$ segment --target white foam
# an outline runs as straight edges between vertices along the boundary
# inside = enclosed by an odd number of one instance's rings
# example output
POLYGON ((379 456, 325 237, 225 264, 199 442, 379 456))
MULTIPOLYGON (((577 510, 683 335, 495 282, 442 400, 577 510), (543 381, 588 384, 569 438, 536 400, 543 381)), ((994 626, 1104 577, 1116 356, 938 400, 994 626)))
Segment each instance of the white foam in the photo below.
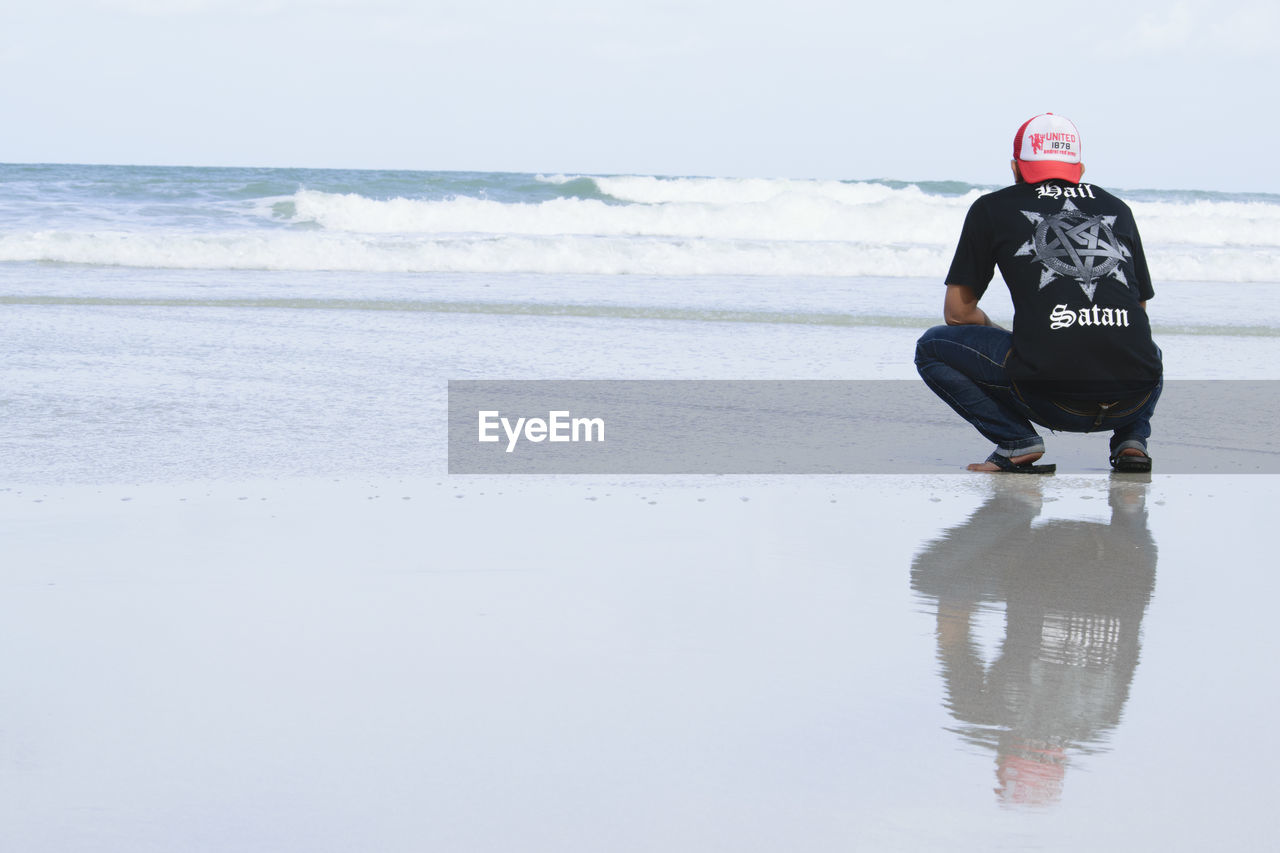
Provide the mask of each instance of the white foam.
MULTIPOLYGON (((378 199, 356 194, 304 190, 256 205, 247 226, 245 217, 189 227, 171 223, 164 228, 135 217, 118 230, 101 230, 99 220, 50 229, 0 232, 0 261, 37 261, 138 267, 433 272, 517 272, 592 274, 944 277, 967 209, 977 194, 947 195, 878 183, 775 179, 662 178, 636 176, 591 178, 605 198, 560 197, 539 202, 514 202, 472 197, 378 199)), ((1248 201, 1200 200, 1183 203, 1161 201, 1133 204, 1155 281, 1280 282, 1280 205, 1248 201)), ((565 184, 589 179, 564 175, 538 178, 546 184, 565 184)))
POLYGON ((593 179, 601 192, 621 201, 649 204, 681 203, 730 204, 752 204, 771 201, 783 196, 802 197, 818 200, 827 200, 849 205, 875 204, 894 198, 908 199, 916 203, 966 207, 979 193, 975 191, 962 198, 956 199, 927 195, 914 185, 898 189, 880 183, 812 180, 743 178, 739 179, 713 178, 662 178, 643 176, 621 177, 598 177, 593 179))
MULTIPOLYGON (((565 274, 856 276, 944 278, 950 260, 951 246, 895 244, 886 242, 695 239, 630 236, 508 234, 504 235, 403 236, 336 232, 230 232, 218 234, 45 231, 0 235, 0 261, 66 263, 151 268, 204 269, 321 270, 388 272, 521 272, 565 274)), ((1245 247, 1147 249, 1155 281, 1280 281, 1280 255, 1245 247)))
POLYGON ((1168 246, 1182 245, 1252 247, 1272 252, 1280 248, 1280 205, 1252 202, 1202 201, 1186 203, 1152 202, 1131 204, 1145 243, 1168 246))
POLYGON ((956 236, 968 205, 963 199, 888 191, 874 201, 844 202, 829 194, 786 191, 774 186, 775 192, 755 200, 685 201, 615 204, 593 199, 562 198, 536 203, 510 203, 463 197, 444 200, 372 199, 359 195, 301 191, 293 197, 297 221, 316 223, 327 230, 366 233, 447 234, 475 233, 540 235, 655 236, 783 241, 813 241, 832 240, 914 245, 951 243, 956 236))
POLYGON ((684 240, 586 235, 486 235, 401 239, 393 236, 316 232, 245 232, 211 235, 100 232, 83 234, 45 232, 0 236, 0 261, 34 261, 151 268, 374 271, 379 272, 522 272, 567 274, 892 276, 942 276, 949 257, 937 248, 839 242, 806 243, 779 241, 684 240))

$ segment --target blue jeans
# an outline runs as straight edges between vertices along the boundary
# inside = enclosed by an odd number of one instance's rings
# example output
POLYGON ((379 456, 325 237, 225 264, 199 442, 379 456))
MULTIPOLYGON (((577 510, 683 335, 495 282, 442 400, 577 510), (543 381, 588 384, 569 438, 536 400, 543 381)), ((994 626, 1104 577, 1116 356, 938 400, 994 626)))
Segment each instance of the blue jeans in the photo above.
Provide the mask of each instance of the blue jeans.
POLYGON ((996 453, 1008 457, 1044 452, 1044 442, 1034 427, 1036 423, 1053 431, 1084 432, 1111 430, 1110 449, 1113 454, 1125 444, 1145 450, 1151 433, 1150 420, 1162 389, 1162 381, 1147 397, 1111 412, 1099 413, 1098 406, 1060 401, 1015 388, 1004 366, 1013 345, 1010 331, 984 326, 936 326, 927 331, 917 342, 915 362, 921 377, 932 390, 996 446, 996 453))

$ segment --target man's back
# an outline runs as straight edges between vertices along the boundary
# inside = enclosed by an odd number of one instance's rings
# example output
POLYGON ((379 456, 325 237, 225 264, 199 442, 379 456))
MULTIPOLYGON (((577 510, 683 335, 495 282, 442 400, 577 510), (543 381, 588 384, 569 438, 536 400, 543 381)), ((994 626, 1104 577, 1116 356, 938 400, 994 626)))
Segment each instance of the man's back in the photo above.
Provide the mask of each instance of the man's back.
POLYGON ((969 212, 946 283, 966 285, 981 297, 997 266, 1011 292, 1015 310, 1013 348, 1008 365, 1012 379, 1027 386, 1037 385, 1062 397, 1096 397, 1098 393, 1126 393, 1150 390, 1162 373, 1143 303, 1154 295, 1138 230, 1127 204, 1092 184, 1050 180, 1035 184, 1019 183, 979 198, 969 212))

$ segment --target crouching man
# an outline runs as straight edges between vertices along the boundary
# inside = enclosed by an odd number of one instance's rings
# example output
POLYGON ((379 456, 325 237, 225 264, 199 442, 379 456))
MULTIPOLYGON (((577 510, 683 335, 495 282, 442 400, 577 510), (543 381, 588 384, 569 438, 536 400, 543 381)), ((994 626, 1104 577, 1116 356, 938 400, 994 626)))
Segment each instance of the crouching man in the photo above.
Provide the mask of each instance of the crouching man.
POLYGON ((969 209, 946 281, 943 325, 928 330, 917 343, 915 364, 926 384, 996 447, 987 460, 967 466, 976 472, 1049 473, 1057 466, 1036 464, 1046 450, 1035 424, 1058 432, 1110 431, 1110 466, 1119 471, 1151 471, 1151 458, 1147 451, 1151 418, 1162 388, 1162 355, 1152 339, 1145 304, 1154 294, 1137 226, 1128 205, 1099 187, 1083 182, 1079 132, 1070 120, 1045 113, 1023 123, 1014 138, 1013 185, 978 198, 969 209), (1015 308, 1012 333, 995 325, 978 304, 998 266, 1015 308))

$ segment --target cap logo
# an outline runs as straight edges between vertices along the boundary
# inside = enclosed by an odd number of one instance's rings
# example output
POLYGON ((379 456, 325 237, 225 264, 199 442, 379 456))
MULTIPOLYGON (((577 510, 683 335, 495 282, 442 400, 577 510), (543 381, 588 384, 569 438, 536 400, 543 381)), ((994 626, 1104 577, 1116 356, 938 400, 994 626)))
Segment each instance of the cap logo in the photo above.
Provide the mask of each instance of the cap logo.
POLYGON ((1032 133, 1027 136, 1030 143, 1032 154, 1037 155, 1044 155, 1047 148, 1050 154, 1071 154, 1077 137, 1073 134, 1057 132, 1053 133, 1032 133))

